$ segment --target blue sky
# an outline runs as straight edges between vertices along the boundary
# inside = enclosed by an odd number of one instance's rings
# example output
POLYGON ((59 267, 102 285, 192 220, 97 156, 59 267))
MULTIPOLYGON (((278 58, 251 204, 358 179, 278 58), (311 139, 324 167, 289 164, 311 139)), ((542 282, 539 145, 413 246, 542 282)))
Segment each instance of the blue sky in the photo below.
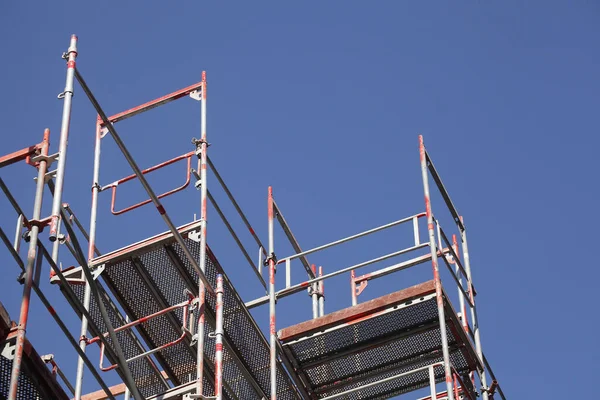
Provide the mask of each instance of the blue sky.
MULTIPOLYGON (((266 186, 273 185, 277 201, 305 249, 424 210, 416 135, 421 134, 460 212, 466 217, 484 350, 510 399, 558 399, 584 396, 598 366, 596 283, 600 277, 592 256, 599 221, 596 214, 599 83, 599 5, 593 2, 376 2, 338 2, 303 4, 264 2, 217 6, 189 2, 3 4, 0 13, 3 60, 1 67, 2 154, 39 142, 44 128, 52 128, 51 151, 57 150, 62 103, 55 96, 64 89, 65 68, 59 54, 66 50, 71 32, 80 35, 78 67, 109 115, 199 81, 202 69, 209 73, 208 131, 210 154, 266 243, 266 186)), ((184 100, 117 125, 120 133, 141 166, 147 167, 191 150, 190 137, 199 136, 198 103, 184 100)), ((88 226, 95 113, 76 85, 64 197, 88 226)), ((144 209, 119 217, 110 217, 108 193, 101 198, 98 247, 104 252, 165 230, 154 210, 144 209)), ((209 243, 247 301, 263 294, 213 211, 209 211, 209 243)), ((332 270, 411 245, 402 234, 387 234, 327 255, 315 256, 312 261, 332 270)), ((62 368, 74 379, 75 356, 35 299, 29 336, 40 353, 55 353, 62 368)), ((34 171, 24 164, 3 169, 1 175, 30 214, 34 171)), ((0 299, 17 320, 21 288, 13 279, 18 273, 7 251, 0 251, 6 279, 0 280, 0 299)), ((400 273, 371 286, 364 295, 372 298, 430 277, 430 265, 422 265, 419 273, 400 273)), ((101 181, 104 185, 130 173, 113 143, 104 141, 101 181)), ((176 223, 189 222, 198 211, 196 193, 191 189, 164 202, 176 223)), ((301 295, 282 303, 281 326, 309 318, 308 297, 301 295)), ((327 311, 350 305, 346 277, 328 287, 327 311)), ((180 184, 183 166, 159 173, 150 180, 160 192, 180 184)), ((75 335, 78 331, 76 319, 56 288, 44 286, 55 304, 60 306, 75 335)), ((118 199, 130 203, 145 198, 140 186, 133 182, 118 199)), ((4 198, 0 224, 6 232, 13 229, 15 219, 4 198)), ((275 241, 279 257, 292 253, 280 231, 275 241)), ((441 201, 434 198, 434 212, 442 213, 441 201)), ((88 373, 85 388, 97 389, 88 373)), ((258 313, 260 324, 267 324, 266 315, 258 313)), ((243 240, 254 251, 250 238, 243 240)))

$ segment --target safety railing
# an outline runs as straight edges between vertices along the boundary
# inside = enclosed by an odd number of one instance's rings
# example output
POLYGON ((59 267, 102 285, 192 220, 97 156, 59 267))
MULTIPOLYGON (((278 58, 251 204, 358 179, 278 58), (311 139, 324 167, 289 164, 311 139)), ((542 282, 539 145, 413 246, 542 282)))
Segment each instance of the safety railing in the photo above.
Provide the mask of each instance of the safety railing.
MULTIPOLYGON (((420 243, 419 236, 418 220, 424 217, 426 213, 420 213, 374 228, 301 252, 290 255, 276 261, 276 265, 285 264, 285 288, 275 292, 276 298, 282 298, 300 292, 313 285, 342 274, 351 273, 356 270, 379 262, 428 247, 429 243, 420 243), (306 259, 307 256, 375 233, 407 223, 412 223, 415 241, 413 246, 406 248, 369 260, 353 265, 325 274, 319 274, 319 277, 313 271, 314 278, 303 281, 292 285, 292 273, 291 262, 297 259, 306 259)), ((360 277, 358 282, 376 278, 428 261, 427 255, 422 257, 396 264, 390 266, 360 277)), ((269 300, 269 296, 265 296, 253 300, 246 303, 247 308, 251 308, 266 304, 269 300)))
MULTIPOLYGON (((191 335, 188 325, 189 309, 195 299, 195 297, 188 291, 185 292, 188 297, 188 300, 163 309, 157 312, 128 323, 114 329, 116 333, 132 328, 138 325, 149 321, 155 318, 180 309, 183 309, 183 319, 181 328, 182 332, 178 338, 172 341, 156 347, 145 352, 136 355, 126 360, 127 362, 131 362, 141 358, 146 357, 157 352, 176 345, 183 341, 186 335, 191 335)), ((118 367, 118 364, 114 364, 108 367, 103 367, 105 345, 103 341, 100 344, 100 369, 105 372, 112 370, 118 367)), ((88 345, 98 342, 101 338, 98 336, 87 340, 88 345)), ((104 333, 103 336, 108 338, 108 333, 104 333)))
MULTIPOLYGON (((458 211, 447 190, 438 171, 435 167, 431 157, 425 147, 423 137, 419 135, 419 147, 422 176, 428 222, 428 228, 432 253, 432 262, 436 281, 440 280, 437 254, 440 248, 449 249, 442 259, 458 288, 458 295, 460 306, 461 322, 465 331, 474 343, 480 367, 477 370, 482 389, 481 393, 483 400, 489 400, 489 387, 487 383, 486 371, 492 375, 491 369, 484 363, 485 359, 482 350, 475 298, 477 292, 473 283, 465 224, 463 218, 458 211), (456 235, 452 235, 452 243, 441 227, 438 219, 435 218, 432 209, 429 182, 429 175, 433 178, 437 188, 457 228, 461 243, 462 259, 460 255, 458 241, 456 235), (470 319, 468 318, 466 305, 469 305, 470 319), (465 289, 464 282, 467 286, 465 289)), ((452 375, 449 362, 447 361, 445 366, 448 385, 448 399, 454 400, 452 389, 452 375)), ((504 395, 497 384, 498 391, 504 400, 504 395)), ((442 332, 442 340, 445 340, 445 332, 442 332)), ((448 360, 448 355, 444 353, 444 359, 448 360)))
POLYGON ((341 398, 343 398, 352 393, 389 382, 404 377, 416 374, 425 371, 427 371, 432 398, 436 399, 437 397, 435 373, 434 368, 444 364, 440 362, 439 362, 397 374, 354 388, 338 393, 334 395, 321 398, 323 400, 331 400, 341 398))
POLYGON ((62 370, 58 365, 55 360, 53 354, 50 354, 41 356, 42 361, 51 366, 51 372, 54 378, 60 377, 65 385, 69 390, 73 394, 75 394, 75 390, 74 388, 62 370))
MULTIPOLYGON (((195 153, 196 152, 192 151, 146 169, 140 172, 144 175, 175 163, 182 160, 187 160, 186 179, 182 185, 176 188, 156 196, 159 200, 179 192, 188 187, 191 179, 191 160, 195 153)), ((100 191, 103 191, 108 189, 112 189, 111 208, 111 213, 114 215, 120 215, 143 206, 152 202, 151 197, 145 200, 119 210, 115 211, 117 187, 122 184, 137 178, 137 174, 133 174, 120 179, 110 184, 103 186, 100 191)))

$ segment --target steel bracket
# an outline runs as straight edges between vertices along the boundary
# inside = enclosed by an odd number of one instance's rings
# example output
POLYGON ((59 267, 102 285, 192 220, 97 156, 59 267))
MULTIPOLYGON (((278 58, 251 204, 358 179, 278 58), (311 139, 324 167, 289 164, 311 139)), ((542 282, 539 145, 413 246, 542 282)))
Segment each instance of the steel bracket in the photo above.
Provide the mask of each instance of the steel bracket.
MULTIPOLYGON (((44 177, 44 183, 46 183, 52 179, 54 179, 56 175, 57 171, 56 170, 52 170, 52 171, 47 172, 44 177)), ((38 182, 37 181, 37 177, 34 177, 34 181, 38 182)))
POLYGON ((16 340, 11 339, 6 341, 0 355, 7 359, 11 360, 15 359, 14 358, 16 347, 16 340))
POLYGON ((105 269, 105 264, 100 264, 102 265, 99 265, 92 270, 91 271, 92 275, 94 280, 97 280, 98 278, 102 273, 105 269))
MULTIPOLYGON (((86 283, 83 272, 82 267, 71 267, 65 269, 61 271, 63 275, 69 284, 75 284, 82 285, 86 283)), ((60 278, 51 270, 50 283, 53 284, 61 284, 60 278)))
POLYGON ((368 285, 368 281, 362 281, 357 285, 356 286, 356 295, 359 296, 365 290, 368 285))
POLYGON ((188 232, 187 237, 189 239, 194 241, 198 243, 200 242, 201 234, 200 230, 196 230, 188 232))
POLYGON ((55 161, 59 159, 59 153, 55 153, 50 155, 45 155, 39 154, 31 157, 30 159, 30 163, 37 165, 42 161, 46 161, 48 167, 55 161))
MULTIPOLYGON (((51 217, 46 217, 46 218, 39 220, 29 220, 26 226, 30 229, 32 226, 36 226, 39 228, 39 232, 43 232, 44 227, 49 226, 51 221, 51 217)), ((29 232, 26 232, 23 236, 24 240, 29 243, 29 232)))
POLYGON ((201 89, 197 89, 195 90, 194 90, 189 93, 189 97, 197 101, 201 101, 202 99, 202 91, 201 89))

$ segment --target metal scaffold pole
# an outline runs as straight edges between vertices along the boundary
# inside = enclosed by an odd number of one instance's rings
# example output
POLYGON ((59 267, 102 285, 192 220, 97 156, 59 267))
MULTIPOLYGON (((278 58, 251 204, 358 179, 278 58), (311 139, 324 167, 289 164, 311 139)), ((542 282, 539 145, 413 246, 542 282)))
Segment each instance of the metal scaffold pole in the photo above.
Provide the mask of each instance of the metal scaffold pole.
POLYGON ((17 334, 10 382, 10 386, 8 400, 16 400, 17 394, 18 383, 20 375, 25 341, 25 336, 29 314, 31 293, 33 283, 35 263, 37 252, 38 237, 40 228, 36 221, 40 221, 45 180, 48 164, 47 155, 48 157, 49 139, 50 131, 46 129, 44 134, 38 168, 38 173, 36 185, 36 191, 30 231, 29 234, 29 247, 27 255, 27 261, 24 276, 24 286, 21 304, 19 322, 17 326, 17 334))
MULTIPOLYGON (((206 72, 202 71, 202 76, 201 111, 201 139, 195 143, 200 154, 200 193, 201 213, 200 228, 201 232, 200 239, 200 245, 199 266, 203 273, 206 267, 207 202, 208 195, 207 180, 207 151, 208 145, 207 140, 206 113, 207 87, 206 72)), ((204 307, 206 290, 203 280, 199 279, 198 283, 199 303, 200 301, 199 315, 197 327, 197 380, 196 393, 202 396, 203 386, 204 341, 204 324, 205 318, 204 307)))
MULTIPOLYGON (((319 284, 319 315, 320 317, 324 316, 325 312, 324 311, 324 298, 325 300, 324 293, 324 281, 320 281, 319 284)), ((323 277, 323 270, 322 266, 319 266, 319 277, 323 277)))
POLYGON ((62 205, 62 195, 64 183, 66 160, 66 156, 70 124, 73 92, 73 86, 77 54, 77 36, 72 34, 69 48, 64 56, 67 60, 67 73, 65 89, 58 97, 63 99, 63 110, 60 134, 59 148, 56 175, 55 192, 53 202, 49 236, 50 240, 53 241, 57 239, 58 222, 60 218, 60 214, 62 205))
MULTIPOLYGON (((100 188, 99 181, 100 160, 101 148, 101 130, 99 116, 96 122, 95 137, 94 159, 91 208, 89 236, 88 243, 88 261, 92 260, 94 255, 96 232, 97 208, 99 189, 100 188)), ((82 393, 84 366, 83 358, 79 357, 78 359, 75 386, 75 400, 80 400, 82 393)), ((88 327, 88 321, 86 317, 82 315, 79 346, 84 353, 87 345, 86 338, 88 327)), ((86 280, 83 303, 84 308, 89 311, 91 296, 91 289, 84 275, 82 279, 86 280)))
MULTIPOLYGON (((312 318, 315 319, 319 317, 319 290, 320 282, 316 282, 311 285, 311 287, 309 291, 311 293, 312 307, 312 318)), ((314 275, 316 276, 316 267, 313 263, 311 266, 314 275)))
POLYGON ((277 394, 277 384, 276 380, 277 372, 277 367, 276 363, 277 359, 276 315, 276 310, 275 281, 276 265, 274 249, 274 209, 272 187, 268 187, 268 238, 269 253, 268 257, 269 273, 269 300, 270 322, 270 366, 271 400, 276 400, 277 394))
POLYGON ((224 333, 223 326, 223 305, 224 307, 223 298, 223 276, 219 273, 216 278, 216 313, 215 336, 215 394, 216 400, 222 400, 223 396, 222 394, 223 386, 223 337, 224 333))
MULTIPOLYGON (((466 234, 466 230, 464 226, 464 221, 461 216, 460 220, 463 228, 460 230, 462 245, 464 262, 467 275, 472 306, 471 309, 471 315, 475 340, 476 351, 480 360, 484 360, 480 337, 479 326, 477 315, 473 290, 471 268, 470 263, 470 259, 466 234)), ((488 389, 486 376, 485 375, 485 368, 478 371, 482 388, 482 400, 488 400, 489 397, 487 390, 488 389)))
POLYGON ((453 386, 452 373, 450 362, 444 304, 441 282, 439 272, 436 241, 435 236, 435 230, 431 206, 429 185, 428 180, 428 171, 425 153, 425 149, 422 135, 419 136, 420 159, 421 168, 427 219, 431 257, 435 286, 440 327, 440 331, 444 364, 448 400, 455 400, 452 388, 453 386))

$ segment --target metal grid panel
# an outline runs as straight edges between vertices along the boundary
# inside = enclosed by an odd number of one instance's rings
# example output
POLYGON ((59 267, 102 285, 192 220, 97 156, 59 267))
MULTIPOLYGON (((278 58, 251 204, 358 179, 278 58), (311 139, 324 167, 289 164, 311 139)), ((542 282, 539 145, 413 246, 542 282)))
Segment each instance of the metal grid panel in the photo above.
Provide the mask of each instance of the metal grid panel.
MULTIPOLYGON (((148 359, 144 358, 128 363, 136 384, 142 395, 147 396, 165 390, 166 388, 157 373, 152 367, 148 359)), ((130 333, 126 331, 117 333, 117 337, 125 355, 125 357, 129 358, 141 353, 139 346, 130 333)), ((125 322, 123 317, 115 306, 110 300, 100 285, 98 285, 111 322, 114 328, 123 325, 125 322)), ((89 312, 95 323, 102 332, 106 332, 107 329, 101 316, 98 305, 92 295, 89 312)), ((85 285, 71 285, 72 288, 79 299, 83 302, 85 285)), ((90 332, 94 337, 102 333, 100 332, 90 332)))
MULTIPOLYGON (((46 399, 62 399, 67 400, 68 397, 60 385, 56 382, 35 350, 32 348, 30 343, 26 339, 20 376, 17 385, 17 400, 46 399)), ((0 399, 4 399, 8 398, 13 360, 0 354, 0 399)), ((16 341, 16 336, 0 342, 0 352, 5 350, 5 345, 14 348, 16 341)))
MULTIPOLYGON (((284 343, 284 347, 307 376, 313 389, 319 398, 346 391, 388 377, 437 362, 442 360, 441 343, 436 300, 435 296, 409 300, 401 306, 391 306, 386 313, 378 314, 349 325, 344 325, 319 332, 309 332, 306 336, 284 343)), ((427 386, 429 382, 427 370, 355 392, 344 397, 348 399, 364 399, 387 398, 427 386)), ((451 354, 451 362, 460 374, 474 367, 467 361, 471 358, 466 353, 470 347, 463 345, 460 337, 455 337, 452 329, 447 329, 447 336, 451 354)), ((437 380, 442 380, 444 376, 443 367, 435 368, 437 380)), ((456 316, 449 316, 448 323, 451 326, 457 322, 456 316)))
MULTIPOLYGON (((216 285, 216 273, 223 273, 224 283, 224 296, 223 318, 225 334, 230 344, 240 356, 248 369, 264 392, 268 394, 270 390, 269 361, 269 347, 263 334, 255 324, 253 319, 228 278, 216 260, 213 254, 208 251, 205 274, 211 285, 216 285)), ((278 397, 282 400, 291 400, 300 398, 289 377, 280 365, 277 372, 277 389, 278 397)), ((172 247, 182 261, 187 272, 193 280, 197 281, 197 275, 190 264, 183 255, 183 251, 178 244, 173 244, 172 247)), ((199 255, 200 243, 187 237, 186 242, 193 255, 199 255)), ((211 309, 215 309, 215 299, 207 295, 207 303, 211 309)))
POLYGON ((437 306, 435 301, 424 301, 416 304, 408 308, 404 308, 397 311, 385 314, 375 318, 366 319, 359 324, 352 324, 336 330, 330 334, 318 335, 306 340, 299 341, 289 346, 294 350, 295 357, 300 363, 305 363, 321 356, 325 353, 331 353, 353 348, 363 343, 367 343, 378 337, 387 336, 396 332, 404 331, 408 328, 417 326, 437 320, 437 306))
MULTIPOLYGON (((131 260, 126 259, 113 266, 107 266, 103 274, 105 281, 114 292, 120 303, 126 305, 131 319, 137 319, 164 309, 146 287, 142 276, 142 272, 137 270, 131 260)), ((184 342, 159 352, 168 368, 176 377, 179 383, 187 382, 191 373, 195 371, 195 358, 184 346, 184 342)), ((148 346, 154 348, 174 340, 179 337, 181 333, 169 320, 169 316, 163 315, 139 325, 139 329, 143 331, 150 342, 148 346)), ((185 300, 182 290, 178 302, 185 300)), ((156 391, 149 394, 156 394, 156 391)))
MULTIPOLYGON (((171 305, 179 303, 185 299, 184 291, 185 287, 192 292, 197 292, 196 285, 192 286, 191 281, 177 272, 177 266, 173 263, 182 264, 180 256, 175 255, 175 261, 170 258, 166 248, 161 245, 146 249, 150 251, 139 253, 139 264, 147 274, 152 283, 153 287, 157 289, 159 294, 167 305, 171 305)), ((243 377, 241 372, 232 359, 226 347, 223 358, 225 390, 230 394, 230 398, 251 399, 260 397, 252 387, 243 377)), ((174 369, 181 370, 178 376, 182 384, 195 378, 196 372, 196 349, 185 349, 186 344, 182 343, 174 347, 165 349, 161 353, 168 354, 167 359, 172 362, 174 369)), ((206 321, 205 326, 205 359, 214 363, 214 338, 208 337, 209 333, 214 331, 214 325, 206 321)), ((182 324, 182 309, 174 312, 178 325, 182 324)), ((115 264, 108 269, 120 268, 120 264, 115 264)), ((143 325, 152 325, 152 319, 143 325)), ((215 304, 210 303, 212 312, 215 304)), ((155 333, 150 336, 156 338, 155 333)), ((126 260, 120 263, 130 262, 126 260)))
MULTIPOLYGON (((429 378, 428 371, 424 370, 404 377, 398 378, 394 380, 353 393, 351 396, 346 396, 347 399, 366 399, 373 400, 386 399, 426 387, 429 385, 429 378)), ((431 360, 414 365, 409 368, 400 369, 377 377, 363 383, 363 384, 373 382, 400 373, 431 364, 431 360)), ((434 368, 434 374, 436 378, 436 384, 445 380, 445 373, 442 365, 434 368)))
MULTIPOLYGON (((197 294, 198 276, 184 256, 183 251, 169 234, 148 243, 138 243, 129 250, 118 251, 94 261, 93 265, 104 264, 105 269, 101 276, 117 300, 132 319, 138 319, 185 300, 184 287, 197 294)), ((235 359, 239 359, 264 393, 270 392, 269 366, 269 347, 265 338, 215 258, 209 250, 206 265, 206 275, 210 283, 215 286, 217 273, 224 274, 224 327, 226 340, 236 356, 224 345, 224 393, 227 398, 244 400, 261 399, 262 395, 257 392, 252 383, 242 372, 235 359)), ((184 384, 195 378, 196 364, 196 348, 189 348, 189 339, 159 352, 156 360, 177 379, 176 385, 184 384)), ((148 347, 153 348, 174 340, 181 335, 182 309, 150 320, 138 326, 148 347)), ((163 392, 165 388, 145 358, 131 363, 130 367, 143 396, 148 396, 163 392)), ((215 329, 208 317, 205 327, 205 393, 214 392, 213 383, 207 378, 213 373, 214 339, 208 336, 215 329)), ((281 364, 278 369, 278 397, 282 400, 293 400, 301 398, 281 364)), ((194 257, 199 258, 200 248, 195 229, 197 224, 185 227, 184 238, 194 257)), ((128 331, 117 334, 127 358, 140 353, 128 331)), ((108 308, 111 321, 116 328, 125 322, 114 305, 108 308)), ((105 330, 97 305, 92 301, 90 313, 101 330, 105 330)), ((206 296, 207 312, 214 315, 215 301, 211 296, 206 296)), ((83 299, 83 286, 72 285, 79 299, 83 299)), ((106 303, 111 303, 105 292, 106 303)))
MULTIPOLYGON (((17 396, 17 400, 27 400, 40 398, 40 393, 29 376, 24 372, 25 366, 24 364, 18 381, 17 396)), ((0 398, 4 399, 8 398, 9 388, 13 361, 0 355, 0 398)), ((0 349, 3 349, 7 342, 11 342, 14 347, 15 338, 10 340, 1 344, 0 349)))

